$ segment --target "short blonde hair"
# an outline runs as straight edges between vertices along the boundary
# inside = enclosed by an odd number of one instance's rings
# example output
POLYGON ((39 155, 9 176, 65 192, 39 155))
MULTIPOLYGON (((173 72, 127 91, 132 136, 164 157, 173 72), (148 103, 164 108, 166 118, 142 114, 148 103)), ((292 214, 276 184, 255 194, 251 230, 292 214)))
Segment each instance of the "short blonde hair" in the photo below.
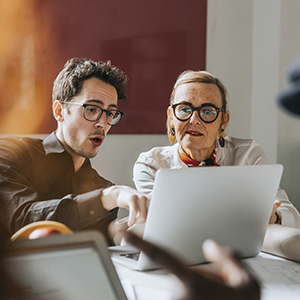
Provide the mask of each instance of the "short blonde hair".
MULTIPOLYGON (((218 87, 221 94, 222 100, 222 110, 223 108, 225 113, 227 110, 227 91, 225 87, 221 81, 208 72, 206 71, 197 71, 187 70, 185 71, 179 75, 173 87, 172 92, 170 98, 170 107, 173 104, 176 90, 178 86, 189 83, 196 83, 194 82, 213 84, 217 86, 218 87)), ((169 133, 171 125, 170 124, 170 115, 168 115, 167 122, 167 127, 168 133, 169 133)))

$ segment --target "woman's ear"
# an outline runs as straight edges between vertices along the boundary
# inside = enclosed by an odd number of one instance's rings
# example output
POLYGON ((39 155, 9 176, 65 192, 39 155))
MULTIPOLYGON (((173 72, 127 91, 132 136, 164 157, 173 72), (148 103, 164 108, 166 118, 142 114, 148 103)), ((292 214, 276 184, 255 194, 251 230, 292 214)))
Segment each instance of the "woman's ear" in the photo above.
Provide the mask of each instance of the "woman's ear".
POLYGON ((230 117, 230 113, 227 111, 224 113, 223 122, 221 126, 222 129, 225 130, 229 121, 230 117))
POLYGON ((62 122, 64 120, 63 113, 63 107, 61 102, 57 100, 53 102, 52 109, 54 117, 58 122, 62 122))
POLYGON ((167 110, 167 118, 169 126, 174 125, 172 124, 173 118, 173 114, 171 106, 169 106, 167 110))

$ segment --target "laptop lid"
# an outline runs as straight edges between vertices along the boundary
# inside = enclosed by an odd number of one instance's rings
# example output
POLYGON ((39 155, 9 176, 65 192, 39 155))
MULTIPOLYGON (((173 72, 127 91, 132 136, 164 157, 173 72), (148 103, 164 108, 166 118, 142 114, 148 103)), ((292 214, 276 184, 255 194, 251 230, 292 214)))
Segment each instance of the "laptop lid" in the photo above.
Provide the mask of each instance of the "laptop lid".
POLYGON ((33 240, 24 239, 15 241, 4 258, 4 263, 7 268, 8 273, 17 283, 17 288, 14 292, 14 295, 27 295, 26 299, 48 300, 52 299, 75 300, 89 299, 122 300, 127 299, 119 279, 108 252, 106 243, 101 234, 95 231, 85 231, 67 235, 54 235, 44 238, 33 240))
MULTIPOLYGON (((261 249, 264 237, 280 182, 283 169, 282 165, 256 165, 254 166, 233 166, 198 168, 170 169, 160 169, 157 173, 144 233, 144 239, 157 244, 181 258, 185 260, 187 264, 198 264, 206 261, 202 252, 202 244, 206 239, 211 238, 224 245, 230 246, 239 252, 242 257, 248 257, 257 255, 261 249)), ((134 266, 130 263, 131 267, 141 270, 159 268, 142 253, 134 266)), ((113 260, 118 262, 118 258, 113 260)))

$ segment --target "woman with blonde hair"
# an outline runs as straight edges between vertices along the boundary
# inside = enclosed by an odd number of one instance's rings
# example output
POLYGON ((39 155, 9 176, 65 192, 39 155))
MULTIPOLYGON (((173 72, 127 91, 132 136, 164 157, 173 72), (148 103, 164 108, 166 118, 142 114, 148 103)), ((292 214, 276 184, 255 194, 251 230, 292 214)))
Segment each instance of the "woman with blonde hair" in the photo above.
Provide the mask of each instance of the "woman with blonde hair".
MULTIPOLYGON (((175 145, 163 147, 156 147, 147 152, 141 153, 134 166, 134 181, 137 189, 142 192, 151 195, 157 170, 161 168, 175 168, 223 166, 268 164, 268 160, 260 145, 251 139, 243 139, 226 136, 225 130, 231 116, 227 108, 226 89, 221 81, 206 71, 195 71, 189 70, 182 73, 178 78, 173 88, 170 99, 170 104, 167 110, 167 125, 170 142, 175 145)), ((279 189, 274 206, 269 223, 282 224, 293 227, 300 227, 300 214, 289 200, 284 190, 279 189)))

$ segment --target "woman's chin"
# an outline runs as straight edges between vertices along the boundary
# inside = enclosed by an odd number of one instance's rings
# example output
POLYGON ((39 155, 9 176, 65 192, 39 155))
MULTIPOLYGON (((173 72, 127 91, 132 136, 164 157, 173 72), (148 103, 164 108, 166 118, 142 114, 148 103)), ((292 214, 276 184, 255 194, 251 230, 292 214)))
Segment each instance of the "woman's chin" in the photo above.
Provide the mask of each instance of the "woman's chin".
POLYGON ((197 151, 199 151, 204 148, 203 145, 204 147, 203 143, 202 143, 199 141, 191 140, 193 141, 188 140, 190 141, 185 141, 181 143, 179 143, 184 150, 197 151))

